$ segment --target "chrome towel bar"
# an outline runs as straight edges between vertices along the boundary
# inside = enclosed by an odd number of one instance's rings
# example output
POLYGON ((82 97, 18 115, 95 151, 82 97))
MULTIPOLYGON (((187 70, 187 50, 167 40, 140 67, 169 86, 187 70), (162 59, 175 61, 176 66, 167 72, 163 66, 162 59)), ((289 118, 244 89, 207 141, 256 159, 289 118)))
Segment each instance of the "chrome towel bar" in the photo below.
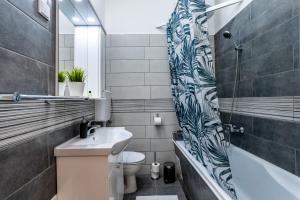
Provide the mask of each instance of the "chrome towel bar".
POLYGON ((90 99, 87 97, 72 97, 58 96, 40 95, 31 95, 21 94, 17 92, 16 92, 12 94, 0 94, 0 101, 8 101, 19 102, 23 100, 46 100, 44 101, 53 100, 63 100, 68 101, 66 100, 81 101, 85 101, 90 99))

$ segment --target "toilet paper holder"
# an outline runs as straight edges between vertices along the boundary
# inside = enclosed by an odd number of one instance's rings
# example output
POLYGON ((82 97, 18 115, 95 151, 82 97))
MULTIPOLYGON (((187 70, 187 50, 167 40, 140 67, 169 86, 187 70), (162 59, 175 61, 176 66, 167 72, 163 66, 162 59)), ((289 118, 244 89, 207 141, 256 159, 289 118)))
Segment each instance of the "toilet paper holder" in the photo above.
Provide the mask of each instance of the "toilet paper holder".
POLYGON ((162 125, 162 119, 158 113, 153 117, 154 125, 158 126, 162 125))

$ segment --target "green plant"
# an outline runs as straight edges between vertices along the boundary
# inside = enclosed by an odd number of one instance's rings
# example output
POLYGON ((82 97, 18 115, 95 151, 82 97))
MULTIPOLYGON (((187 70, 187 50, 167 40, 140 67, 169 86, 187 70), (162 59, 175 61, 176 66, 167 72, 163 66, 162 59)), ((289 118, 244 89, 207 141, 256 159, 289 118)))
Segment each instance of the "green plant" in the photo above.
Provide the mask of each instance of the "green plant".
POLYGON ((58 82, 62 82, 61 83, 65 82, 66 76, 66 72, 64 71, 59 71, 58 74, 58 82))
POLYGON ((81 68, 77 67, 76 66, 73 70, 66 73, 68 78, 70 82, 84 82, 86 76, 85 75, 85 71, 81 68))

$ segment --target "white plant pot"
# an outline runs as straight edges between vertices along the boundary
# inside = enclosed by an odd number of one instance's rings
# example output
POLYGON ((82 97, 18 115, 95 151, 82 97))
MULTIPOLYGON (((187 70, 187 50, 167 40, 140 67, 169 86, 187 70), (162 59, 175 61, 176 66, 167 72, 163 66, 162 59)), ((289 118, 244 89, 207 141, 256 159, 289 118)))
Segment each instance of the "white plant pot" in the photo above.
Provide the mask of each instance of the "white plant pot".
POLYGON ((65 92, 65 88, 66 84, 63 82, 59 82, 59 96, 64 96, 65 92))
POLYGON ((68 85, 70 96, 83 96, 85 84, 84 82, 69 82, 68 85))

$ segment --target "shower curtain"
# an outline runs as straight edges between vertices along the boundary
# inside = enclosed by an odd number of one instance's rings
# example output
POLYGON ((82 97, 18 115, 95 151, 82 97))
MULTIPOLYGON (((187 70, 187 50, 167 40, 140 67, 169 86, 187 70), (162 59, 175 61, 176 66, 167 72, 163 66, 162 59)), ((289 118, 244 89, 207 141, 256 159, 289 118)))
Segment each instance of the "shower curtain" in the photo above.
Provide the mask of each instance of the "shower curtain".
POLYGON ((189 151, 207 170, 214 179, 233 199, 237 199, 232 179, 232 175, 229 162, 223 130, 219 115, 219 107, 216 89, 216 84, 212 60, 212 54, 208 38, 207 17, 204 13, 205 9, 205 0, 179 0, 178 4, 169 21, 167 28, 169 59, 171 77, 172 91, 177 117, 183 134, 185 145, 189 151))

